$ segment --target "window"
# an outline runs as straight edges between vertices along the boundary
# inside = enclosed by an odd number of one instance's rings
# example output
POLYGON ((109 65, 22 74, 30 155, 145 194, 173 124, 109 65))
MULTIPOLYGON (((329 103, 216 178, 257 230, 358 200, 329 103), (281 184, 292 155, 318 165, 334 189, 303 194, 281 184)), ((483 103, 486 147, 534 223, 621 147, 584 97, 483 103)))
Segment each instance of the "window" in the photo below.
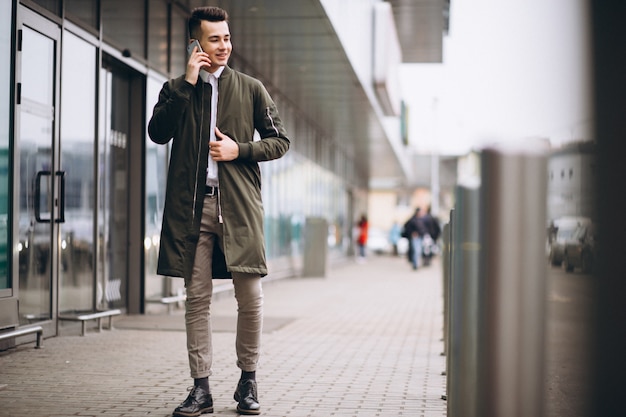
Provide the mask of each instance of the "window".
POLYGON ((142 58, 146 58, 145 43, 145 20, 146 16, 145 5, 144 1, 112 0, 102 1, 102 16, 103 34, 106 41, 112 43, 121 50, 128 50, 134 55, 142 58))
POLYGON ((97 30, 99 27, 98 4, 97 0, 65 0, 65 12, 68 18, 76 23, 81 23, 89 28, 97 30))
POLYGON ((168 73, 168 4, 163 0, 150 0, 148 7, 148 19, 149 23, 148 34, 148 60, 154 68, 163 73, 168 73))
MULTIPOLYGON (((158 145, 151 141, 146 132, 146 144, 145 151, 146 155, 145 172, 145 225, 144 248, 145 298, 150 299, 175 294, 174 282, 156 274, 158 254, 160 245, 160 235, 163 209, 165 201, 165 191, 167 179, 168 160, 170 145, 158 145)), ((146 107, 146 121, 152 117, 152 110, 158 99, 160 90, 165 80, 161 78, 157 79, 151 76, 147 77, 146 107)), ((182 285, 179 281, 177 285, 182 285)))
POLYGON ((70 32, 65 30, 62 44, 61 102, 62 106, 60 135, 61 139, 61 165, 65 173, 65 222, 60 225, 61 245, 61 268, 59 268, 59 282, 64 293, 71 293, 73 297, 63 297, 59 299, 59 311, 85 311, 93 309, 94 272, 93 261, 96 247, 93 234, 96 191, 94 178, 96 119, 96 68, 97 58, 95 46, 70 32))
POLYGON ((59 16, 60 16, 60 0, 32 0, 34 4, 35 3, 39 5, 45 9, 59 16))
POLYGON ((172 8, 171 46, 171 65, 170 72, 175 76, 182 74, 185 70, 187 57, 186 46, 188 40, 187 25, 187 16, 180 10, 176 8, 172 8))
MULTIPOLYGON (((9 271, 9 247, 9 226, 11 222, 9 218, 10 185, 12 180, 10 159, 10 139, 9 141, 12 97, 10 93, 11 79, 11 67, 12 63, 10 59, 4 59, 0 64, 0 107, 0 291, 12 287, 9 271)), ((12 2, 1 2, 0 7, 0 56, 11 57, 11 37, 12 27, 11 23, 12 9, 12 2)))

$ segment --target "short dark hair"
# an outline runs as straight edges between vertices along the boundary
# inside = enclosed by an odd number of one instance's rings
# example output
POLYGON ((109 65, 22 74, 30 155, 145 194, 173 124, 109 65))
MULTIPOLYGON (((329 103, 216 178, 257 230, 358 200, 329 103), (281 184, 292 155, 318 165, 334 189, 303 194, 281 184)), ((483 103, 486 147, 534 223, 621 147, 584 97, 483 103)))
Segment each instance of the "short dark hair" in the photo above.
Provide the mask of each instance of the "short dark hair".
POLYGON ((212 22, 217 22, 224 21, 228 22, 228 13, 224 10, 218 7, 212 6, 206 7, 200 7, 193 9, 190 17, 188 21, 188 30, 190 38, 195 39, 198 33, 197 33, 201 25, 201 20, 206 20, 212 22))

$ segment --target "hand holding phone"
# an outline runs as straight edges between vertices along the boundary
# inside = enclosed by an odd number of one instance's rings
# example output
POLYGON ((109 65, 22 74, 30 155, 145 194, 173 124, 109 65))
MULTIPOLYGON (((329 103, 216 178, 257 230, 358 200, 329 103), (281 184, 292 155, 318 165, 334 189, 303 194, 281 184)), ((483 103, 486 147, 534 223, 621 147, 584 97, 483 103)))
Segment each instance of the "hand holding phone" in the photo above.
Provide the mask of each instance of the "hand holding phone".
POLYGON ((199 73, 202 71, 206 71, 210 66, 211 62, 206 53, 204 53, 198 40, 195 39, 187 45, 188 59, 185 79, 193 85, 196 85, 199 73), (195 55, 193 52, 195 48, 196 50, 195 55))
POLYGON ((193 41, 188 44, 187 49, 188 57, 192 55, 194 47, 197 47, 197 51, 195 52, 203 52, 203 51, 198 40, 196 39, 193 40, 193 41))

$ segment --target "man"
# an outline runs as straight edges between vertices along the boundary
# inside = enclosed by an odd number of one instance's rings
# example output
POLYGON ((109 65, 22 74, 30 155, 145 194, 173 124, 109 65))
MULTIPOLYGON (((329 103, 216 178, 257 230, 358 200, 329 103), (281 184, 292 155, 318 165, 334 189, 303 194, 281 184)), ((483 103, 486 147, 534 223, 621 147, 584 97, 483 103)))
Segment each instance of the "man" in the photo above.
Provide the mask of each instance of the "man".
POLYGON ((431 206, 428 206, 426 215, 423 216, 423 222, 426 228, 428 233, 432 239, 435 244, 437 243, 438 239, 441 234, 441 229, 440 222, 438 218, 432 214, 432 210, 431 206))
POLYGON ((157 272, 164 276, 184 277, 187 297, 185 317, 189 363, 194 385, 187 397, 174 411, 173 416, 195 416, 213 411, 213 402, 209 385, 212 363, 212 343, 210 317, 212 278, 232 278, 238 307, 236 342, 237 365, 242 371, 234 396, 239 414, 260 414, 260 407, 257 395, 256 372, 259 355, 262 324, 262 294, 261 277, 267 274, 264 245, 261 179, 258 162, 281 158, 291 145, 273 101, 260 81, 232 69, 227 65, 232 49, 227 12, 214 6, 193 9, 188 25, 191 42, 197 40, 201 49, 196 46, 191 48, 185 74, 164 84, 148 127, 149 135, 154 142, 162 144, 172 141, 157 272), (260 140, 253 142, 254 130, 259 132, 260 140))
POLYGON ((426 234, 422 237, 422 243, 424 258, 424 265, 429 265, 433 256, 434 256, 437 249, 437 241, 441 233, 441 229, 438 218, 432 215, 431 206, 428 206, 427 213, 422 218, 422 222, 426 230, 426 234))
POLYGON ((404 225, 404 233, 409 240, 409 260, 412 264, 414 270, 417 270, 419 266, 419 262, 422 252, 422 238, 427 232, 420 214, 421 209, 418 207, 415 211, 413 216, 407 220, 407 221, 404 225))
POLYGON ((358 230, 357 242, 358 250, 359 251, 357 260, 360 262, 364 261, 366 257, 366 250, 368 235, 368 222, 366 214, 362 214, 357 224, 358 230))

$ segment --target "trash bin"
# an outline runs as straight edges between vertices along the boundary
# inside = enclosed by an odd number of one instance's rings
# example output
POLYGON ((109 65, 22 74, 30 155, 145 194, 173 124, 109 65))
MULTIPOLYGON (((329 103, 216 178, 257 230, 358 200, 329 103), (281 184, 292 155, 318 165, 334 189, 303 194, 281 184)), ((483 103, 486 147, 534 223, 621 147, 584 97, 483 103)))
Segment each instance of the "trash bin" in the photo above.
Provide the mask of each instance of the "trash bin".
POLYGON ((302 277, 325 277, 326 273, 328 244, 327 245, 328 225, 326 219, 318 217, 309 217, 305 219, 304 240, 303 268, 302 273, 302 277))

